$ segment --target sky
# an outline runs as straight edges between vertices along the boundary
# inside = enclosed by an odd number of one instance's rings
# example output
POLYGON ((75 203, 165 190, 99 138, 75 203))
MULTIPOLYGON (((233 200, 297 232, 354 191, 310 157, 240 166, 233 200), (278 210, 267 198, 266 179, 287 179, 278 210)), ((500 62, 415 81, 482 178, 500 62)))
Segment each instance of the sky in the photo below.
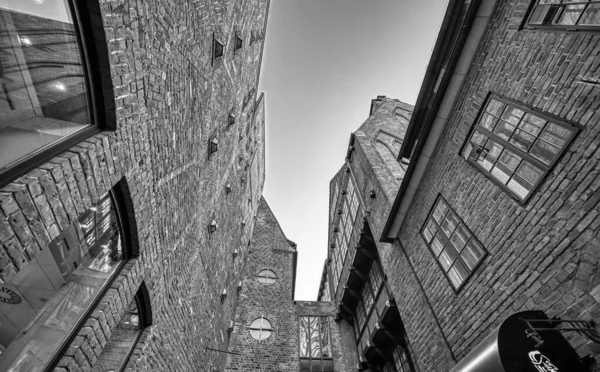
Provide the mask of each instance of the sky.
POLYGON ((324 261, 327 256, 327 244, 329 200, 329 182, 344 163, 350 136, 368 117, 371 99, 383 95, 411 104, 415 103, 448 0, 271 0, 259 90, 265 92, 266 114, 266 178, 264 195, 288 239, 297 243, 298 261, 295 300, 316 300, 324 261))

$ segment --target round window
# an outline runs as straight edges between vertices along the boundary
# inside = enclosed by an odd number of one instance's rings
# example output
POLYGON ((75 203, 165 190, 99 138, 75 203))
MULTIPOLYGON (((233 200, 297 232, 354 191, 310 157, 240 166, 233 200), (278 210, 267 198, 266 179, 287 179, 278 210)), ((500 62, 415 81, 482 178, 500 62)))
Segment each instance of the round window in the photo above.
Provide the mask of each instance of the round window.
POLYGON ((273 330, 271 324, 268 320, 262 317, 256 319, 251 323, 250 328, 250 333, 252 337, 258 340, 264 340, 268 338, 271 334, 273 330))
POLYGON ((276 281, 276 276, 274 272, 270 270, 261 270, 257 276, 257 278, 260 283, 267 284, 272 284, 276 281))

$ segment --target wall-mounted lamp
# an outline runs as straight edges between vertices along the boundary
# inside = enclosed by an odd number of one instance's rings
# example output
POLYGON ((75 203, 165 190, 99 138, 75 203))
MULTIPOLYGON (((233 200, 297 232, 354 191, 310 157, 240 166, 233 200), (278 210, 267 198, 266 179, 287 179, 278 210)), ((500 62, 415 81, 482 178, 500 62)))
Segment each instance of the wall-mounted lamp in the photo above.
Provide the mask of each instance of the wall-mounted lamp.
POLYGON ((217 152, 218 148, 219 141, 215 136, 210 142, 210 154, 217 152))
POLYGON ((231 194, 232 188, 230 184, 229 184, 228 183, 225 187, 225 191, 227 196, 230 192, 231 194))
POLYGON ((374 198, 376 197, 376 193, 375 190, 370 190, 369 196, 371 197, 369 198, 374 198))
POLYGON ((228 116, 228 125, 230 126, 234 124, 235 124, 235 115, 232 113, 231 112, 228 116))
POLYGON ((244 219, 241 223, 241 227, 244 228, 246 224, 246 222, 244 219))
POLYGON ((232 254, 234 260, 238 255, 238 249, 237 248, 235 249, 234 250, 232 254))
POLYGON ((230 320, 228 330, 227 328, 228 334, 231 334, 233 332, 234 328, 234 321, 232 320, 230 320))
POLYGON ((213 233, 217 230, 218 226, 217 221, 213 219, 209 225, 208 226, 209 233, 213 233))
POLYGON ((242 281, 239 281, 237 286, 237 290, 239 293, 242 289, 242 283, 243 285, 242 281))
POLYGON ((224 289, 221 295, 221 301, 222 305, 223 303, 227 297, 227 291, 228 290, 224 289))

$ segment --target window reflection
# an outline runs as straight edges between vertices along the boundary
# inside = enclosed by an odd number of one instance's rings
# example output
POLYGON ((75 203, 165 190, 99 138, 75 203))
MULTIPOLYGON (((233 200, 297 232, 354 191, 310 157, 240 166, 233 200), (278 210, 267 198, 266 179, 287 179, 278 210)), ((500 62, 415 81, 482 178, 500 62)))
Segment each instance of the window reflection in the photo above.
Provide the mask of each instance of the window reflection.
POLYGON ((106 194, 76 222, 69 227, 41 251, 8 282, 0 285, 0 348, 3 352, 0 356, 0 371, 37 371, 42 369, 49 361, 67 336, 76 325, 108 280, 116 272, 119 262, 123 257, 123 246, 116 216, 110 196, 106 194))
POLYGON ((98 360, 93 367, 92 372, 121 371, 125 369, 128 359, 136 344, 144 326, 141 316, 141 297, 139 291, 137 295, 129 304, 121 319, 113 331, 107 344, 98 360))
POLYGON ((77 35, 67 1, 63 0, 48 0, 41 2, 33 0, 0 0, 0 171, 70 135, 90 126, 90 117, 82 57, 79 49, 77 35))
POLYGON ((331 351, 330 338, 329 317, 323 316, 299 316, 300 330, 300 371, 325 372, 333 371, 333 363, 331 351))

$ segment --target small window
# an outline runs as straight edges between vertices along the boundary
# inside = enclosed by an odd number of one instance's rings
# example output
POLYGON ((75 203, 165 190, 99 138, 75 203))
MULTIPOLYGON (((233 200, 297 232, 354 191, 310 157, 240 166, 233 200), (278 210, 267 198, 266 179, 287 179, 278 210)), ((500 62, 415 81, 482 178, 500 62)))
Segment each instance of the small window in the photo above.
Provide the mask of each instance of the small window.
POLYGON ((600 1, 584 1, 562 0, 535 0, 532 9, 530 10, 526 25, 527 28, 558 28, 570 30, 580 30, 591 29, 600 30, 600 1))
POLYGON ((540 113, 517 105, 511 102, 492 96, 485 104, 477 122, 463 150, 463 156, 467 161, 489 177, 521 202, 525 202, 532 194, 571 142, 579 130, 577 127, 549 117, 540 113))
POLYGON ((483 247, 474 236, 464 223, 458 216, 449 206, 440 194, 430 213, 421 231, 422 235, 434 256, 455 290, 459 290, 472 272, 476 269, 487 253, 483 247))
POLYGON ((251 323, 250 328, 250 333, 253 338, 257 340, 263 340, 267 339, 271 335, 273 331, 271 323, 268 320, 261 316, 261 317, 256 319, 251 323))
POLYGON ((72 14, 70 0, 47 0, 44 5, 30 5, 31 1, 20 1, 2 2, 0 27, 2 51, 0 62, 0 173, 20 174, 25 162, 56 151, 55 146, 68 146, 94 133, 97 129, 93 122, 89 91, 86 81, 87 72, 82 52, 79 47, 78 28, 72 14))
POLYGON ((333 362, 331 349, 329 317, 325 316, 299 316, 300 330, 300 372, 330 372, 334 371, 333 366, 333 362))
POLYGON ((261 270, 257 276, 257 280, 261 283, 266 284, 271 284, 275 283, 277 277, 276 276, 274 272, 270 270, 261 270))

